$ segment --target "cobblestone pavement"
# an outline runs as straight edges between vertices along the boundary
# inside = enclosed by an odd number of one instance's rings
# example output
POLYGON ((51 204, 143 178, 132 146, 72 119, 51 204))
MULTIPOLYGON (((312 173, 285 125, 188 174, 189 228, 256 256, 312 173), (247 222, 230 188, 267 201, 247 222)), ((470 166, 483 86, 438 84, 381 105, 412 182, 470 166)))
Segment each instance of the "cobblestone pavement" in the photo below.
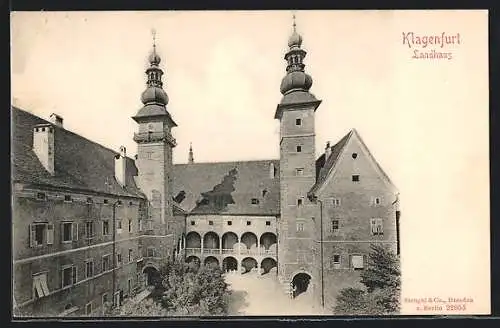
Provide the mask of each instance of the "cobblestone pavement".
POLYGON ((238 273, 230 273, 226 274, 226 281, 230 286, 232 292, 229 310, 229 315, 307 315, 318 315, 322 314, 320 310, 313 307, 310 293, 306 292, 293 299, 289 298, 285 293, 279 283, 275 274, 257 275, 259 274, 251 272, 242 275, 238 273))

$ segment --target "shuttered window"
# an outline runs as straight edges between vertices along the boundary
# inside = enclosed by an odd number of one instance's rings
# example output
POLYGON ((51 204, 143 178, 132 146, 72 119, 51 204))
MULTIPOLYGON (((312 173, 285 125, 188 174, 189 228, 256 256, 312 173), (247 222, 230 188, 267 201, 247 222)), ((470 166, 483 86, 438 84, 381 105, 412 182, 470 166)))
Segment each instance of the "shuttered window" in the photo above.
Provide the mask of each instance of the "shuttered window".
POLYGON ((34 294, 35 298, 40 298, 46 296, 50 294, 47 283, 47 273, 41 273, 33 275, 33 286, 34 294))

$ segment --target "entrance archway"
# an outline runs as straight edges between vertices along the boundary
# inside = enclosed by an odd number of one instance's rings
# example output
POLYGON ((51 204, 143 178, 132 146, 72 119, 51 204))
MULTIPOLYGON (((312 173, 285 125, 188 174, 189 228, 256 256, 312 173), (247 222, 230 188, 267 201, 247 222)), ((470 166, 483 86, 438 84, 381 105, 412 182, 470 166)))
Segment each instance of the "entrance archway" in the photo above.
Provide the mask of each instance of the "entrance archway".
POLYGON ((293 295, 294 298, 303 293, 307 291, 311 278, 311 277, 308 273, 300 272, 302 273, 298 273, 293 277, 292 281, 293 295))
POLYGON ((209 231, 204 235, 203 240, 204 245, 204 249, 219 249, 219 241, 220 243, 219 237, 215 232, 211 231, 209 231))
POLYGON ((232 250, 235 244, 238 243, 238 236, 233 232, 226 232, 226 233, 222 235, 222 247, 223 249, 232 250))
POLYGON ((186 258, 186 263, 187 263, 194 269, 199 269, 201 260, 196 256, 190 256, 186 258))
POLYGON ((230 256, 223 259, 223 271, 225 272, 232 271, 236 271, 238 267, 238 264, 236 258, 230 256))
POLYGON ((145 275, 146 273, 146 282, 148 286, 156 286, 154 287, 161 285, 162 281, 161 275, 160 274, 158 270, 154 267, 150 265, 147 265, 142 271, 145 275))
POLYGON ((255 259, 251 257, 248 257, 243 259, 241 264, 245 271, 242 273, 246 273, 250 271, 254 268, 257 268, 258 264, 256 260, 255 259))
POLYGON ((219 267, 219 263, 218 259, 212 256, 210 256, 205 258, 204 263, 205 266, 214 267, 219 267))
POLYGON ((269 273, 269 272, 272 268, 277 267, 277 261, 272 258, 264 258, 261 263, 261 267, 263 270, 263 274, 269 273))
POLYGON ((246 232, 242 235, 241 239, 241 243, 245 244, 248 250, 249 250, 253 247, 256 247, 257 243, 257 237, 254 233, 250 232, 246 232))
POLYGON ((186 236, 186 248, 201 248, 201 237, 197 232, 191 231, 193 232, 189 232, 186 236))

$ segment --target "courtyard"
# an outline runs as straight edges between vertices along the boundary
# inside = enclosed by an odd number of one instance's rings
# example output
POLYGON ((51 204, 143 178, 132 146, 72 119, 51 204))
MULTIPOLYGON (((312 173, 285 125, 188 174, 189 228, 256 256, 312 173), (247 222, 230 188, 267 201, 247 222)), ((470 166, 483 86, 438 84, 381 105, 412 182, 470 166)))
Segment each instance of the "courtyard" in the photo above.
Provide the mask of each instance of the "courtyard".
POLYGON ((287 315, 291 316, 300 315, 318 315, 325 314, 318 308, 314 308, 311 294, 309 290, 292 299, 287 295, 278 281, 276 274, 271 273, 260 275, 256 272, 250 272, 243 274, 235 272, 226 273, 226 281, 229 285, 231 293, 228 315, 233 316, 267 316, 280 316, 287 315))

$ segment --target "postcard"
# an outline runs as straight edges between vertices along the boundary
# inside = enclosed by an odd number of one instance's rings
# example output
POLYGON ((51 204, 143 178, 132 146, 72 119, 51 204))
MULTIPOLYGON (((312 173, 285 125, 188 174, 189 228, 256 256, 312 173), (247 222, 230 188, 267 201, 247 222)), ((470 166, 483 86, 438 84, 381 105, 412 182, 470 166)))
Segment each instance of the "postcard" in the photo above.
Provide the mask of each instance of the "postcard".
POLYGON ((11 110, 12 220, 12 318, 67 318, 93 320, 143 316, 151 318, 269 316, 465 315, 490 314, 490 259, 488 75, 488 13, 484 10, 450 10, 402 11, 394 10, 294 11, 11 12, 12 102, 11 110))

